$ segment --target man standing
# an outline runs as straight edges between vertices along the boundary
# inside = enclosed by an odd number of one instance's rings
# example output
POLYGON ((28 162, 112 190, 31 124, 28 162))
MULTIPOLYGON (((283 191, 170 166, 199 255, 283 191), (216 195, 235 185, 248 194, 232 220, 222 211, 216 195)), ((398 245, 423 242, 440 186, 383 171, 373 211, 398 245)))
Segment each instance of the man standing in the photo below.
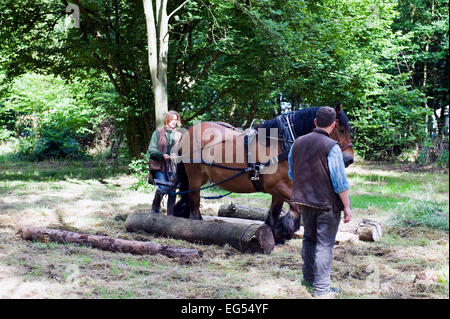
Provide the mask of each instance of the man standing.
POLYGON ((349 222, 352 216, 348 191, 349 185, 346 178, 342 152, 337 142, 329 137, 336 124, 336 111, 329 107, 323 107, 318 110, 314 121, 316 128, 309 134, 299 137, 292 145, 289 156, 289 176, 293 181, 293 186, 291 198, 291 202, 301 206, 304 229, 304 236, 302 249, 303 269, 303 283, 314 288, 313 297, 330 297, 339 289, 330 287, 330 280, 332 257, 332 251, 341 217, 341 211, 344 210, 344 223, 349 222))

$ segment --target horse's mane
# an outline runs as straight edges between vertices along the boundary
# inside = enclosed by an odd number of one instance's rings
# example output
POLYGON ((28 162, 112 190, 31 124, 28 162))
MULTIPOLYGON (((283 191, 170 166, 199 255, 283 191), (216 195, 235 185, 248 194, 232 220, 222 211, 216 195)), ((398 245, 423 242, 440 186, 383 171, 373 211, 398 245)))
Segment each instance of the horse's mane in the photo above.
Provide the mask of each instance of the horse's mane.
MULTIPOLYGON (((317 112, 320 107, 314 107, 310 108, 306 108, 293 112, 293 120, 294 132, 297 137, 308 134, 315 128, 314 124, 314 120, 317 112)), ((254 129, 264 128, 267 129, 274 128, 278 128, 278 121, 276 116, 276 118, 269 120, 264 121, 258 125, 254 126, 254 129)), ((340 125, 349 128, 349 120, 346 114, 341 110, 339 115, 340 125)))
MULTIPOLYGON (((307 108, 299 110, 294 112, 293 117, 293 122, 295 133, 298 136, 304 135, 310 133, 314 128, 314 120, 317 111, 320 107, 316 107, 312 108, 307 108)), ((269 120, 264 121, 254 127, 256 130, 260 128, 270 129, 271 128, 278 128, 278 121, 277 116, 276 118, 269 120)))

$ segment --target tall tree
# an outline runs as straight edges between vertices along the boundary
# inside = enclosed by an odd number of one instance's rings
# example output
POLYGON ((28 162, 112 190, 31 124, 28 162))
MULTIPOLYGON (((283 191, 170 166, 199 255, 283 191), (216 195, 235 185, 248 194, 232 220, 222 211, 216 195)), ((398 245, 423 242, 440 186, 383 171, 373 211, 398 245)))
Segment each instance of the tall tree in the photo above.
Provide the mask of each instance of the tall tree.
POLYGON ((185 1, 168 15, 167 12, 167 0, 155 0, 155 10, 154 12, 152 0, 143 0, 146 19, 148 43, 148 57, 152 83, 152 91, 154 96, 155 110, 156 126, 161 126, 163 123, 163 116, 168 111, 167 80, 169 41, 169 21, 172 16, 186 4, 189 0, 185 1))

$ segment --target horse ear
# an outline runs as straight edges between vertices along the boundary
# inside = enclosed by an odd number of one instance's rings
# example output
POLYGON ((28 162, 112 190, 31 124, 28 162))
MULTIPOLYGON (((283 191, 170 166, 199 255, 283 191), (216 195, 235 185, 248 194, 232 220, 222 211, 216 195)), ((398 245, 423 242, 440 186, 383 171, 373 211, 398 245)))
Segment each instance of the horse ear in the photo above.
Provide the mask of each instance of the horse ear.
POLYGON ((336 118, 338 121, 340 117, 340 113, 343 107, 343 103, 338 103, 335 108, 336 114, 336 118))

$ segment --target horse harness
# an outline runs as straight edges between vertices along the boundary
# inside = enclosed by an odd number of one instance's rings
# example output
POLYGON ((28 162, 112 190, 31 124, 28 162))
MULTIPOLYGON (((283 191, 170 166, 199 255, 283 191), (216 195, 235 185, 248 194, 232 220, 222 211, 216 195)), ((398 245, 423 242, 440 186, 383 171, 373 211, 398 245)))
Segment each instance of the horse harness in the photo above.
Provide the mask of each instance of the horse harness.
POLYGON ((280 161, 287 159, 291 146, 297 137, 294 132, 294 122, 293 120, 294 112, 287 113, 283 113, 277 117, 277 124, 280 131, 278 140, 281 141, 282 152, 275 157, 271 158, 266 163, 256 162, 253 159, 253 154, 249 150, 249 146, 258 134, 256 130, 252 128, 245 134, 244 139, 245 155, 246 153, 249 172, 249 177, 256 191, 264 192, 263 184, 261 181, 262 175, 260 175, 261 170, 280 161))
MULTIPOLYGON (((246 155, 248 165, 247 168, 238 168, 221 165, 213 162, 211 163, 205 162, 201 157, 201 164, 217 167, 224 169, 239 171, 236 174, 224 180, 211 185, 192 190, 179 192, 171 192, 174 194, 183 194, 202 190, 222 184, 237 177, 247 173, 250 180, 256 191, 261 192, 265 192, 261 182, 262 177, 260 173, 263 169, 275 164, 288 158, 290 148, 290 144, 294 142, 295 138, 291 139, 293 135, 292 126, 289 119, 284 121, 287 125, 282 131, 282 138, 275 138, 282 141, 282 152, 263 163, 254 161, 254 155, 249 150, 249 143, 252 143, 258 134, 255 129, 251 128, 245 133, 244 138, 245 155, 246 155), (286 135, 289 130, 291 135, 286 135)), ((235 127, 224 123, 217 123, 220 125, 230 129, 237 130, 235 127)), ((221 197, 226 196, 232 192, 219 196, 221 197)), ((205 199, 214 199, 219 197, 211 197, 205 199)), ((278 117, 285 116, 283 114, 278 117)))

